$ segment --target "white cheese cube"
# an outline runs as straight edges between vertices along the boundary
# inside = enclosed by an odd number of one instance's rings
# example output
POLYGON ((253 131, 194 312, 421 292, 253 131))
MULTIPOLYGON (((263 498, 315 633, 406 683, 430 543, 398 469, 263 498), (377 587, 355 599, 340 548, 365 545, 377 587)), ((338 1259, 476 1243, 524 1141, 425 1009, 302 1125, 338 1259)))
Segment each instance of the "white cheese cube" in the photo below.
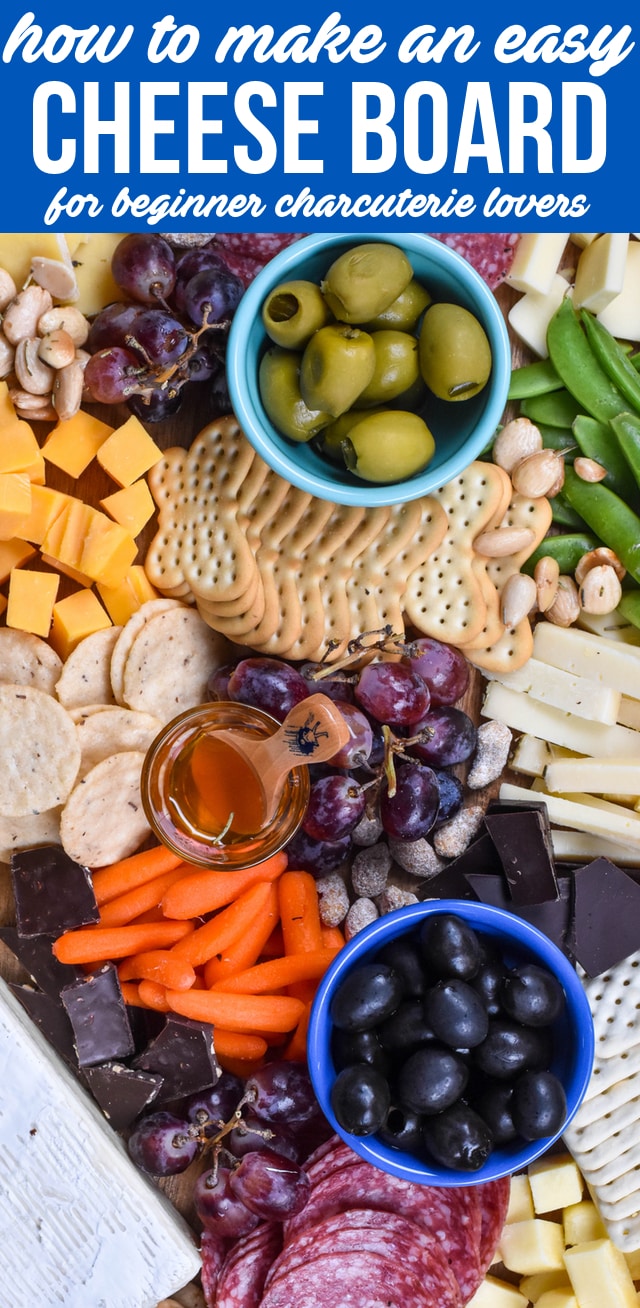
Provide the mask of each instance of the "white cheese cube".
POLYGON ((607 233, 599 236, 583 250, 578 263, 574 288, 574 302, 577 308, 584 308, 594 313, 601 313, 622 290, 624 282, 627 252, 629 244, 628 234, 616 233, 607 233))
POLYGON ((482 711, 484 716, 503 722, 512 729, 537 736, 581 754, 612 756, 640 759, 640 733, 616 724, 612 726, 592 722, 544 704, 527 695, 491 681, 487 686, 482 711))
POLYGON ((468 1302, 467 1308, 527 1308, 528 1301, 515 1286, 490 1276, 487 1276, 478 1289, 474 1296, 468 1302))
POLYGON ((579 1308, 578 1302, 572 1290, 564 1288, 547 1291, 537 1300, 537 1308, 579 1308))
POLYGON ((535 1218, 505 1226, 500 1241, 504 1265, 510 1270, 523 1275, 531 1275, 538 1272, 559 1270, 563 1268, 564 1239, 561 1223, 535 1218))
POLYGON ((556 1289, 571 1289, 571 1285, 565 1269, 556 1271, 537 1273, 530 1276, 523 1277, 520 1282, 520 1290, 528 1298, 530 1302, 536 1304, 542 1295, 556 1289))
POLYGON ((547 332, 548 324, 568 292, 567 281, 556 272, 547 295, 529 291, 508 311, 508 320, 512 329, 529 348, 541 358, 548 358, 547 332))
POLYGON ((529 1177, 525 1174, 520 1174, 512 1177, 511 1182, 509 1204, 505 1220, 507 1224, 532 1219, 534 1216, 533 1199, 529 1182, 529 1177))
POLYGON ((583 1183, 580 1172, 573 1158, 568 1154, 561 1154, 535 1160, 529 1167, 528 1172, 535 1213, 542 1214, 556 1211, 568 1205, 576 1204, 582 1199, 583 1183))
POLYGON ((615 336, 623 340, 640 341, 640 243, 631 242, 628 248, 622 290, 598 316, 601 323, 615 336))
POLYGON ((563 1209, 563 1224, 566 1244, 571 1245, 583 1243, 606 1237, 606 1231, 596 1205, 591 1200, 582 1200, 563 1209))
POLYGON ((565 1251, 565 1265, 580 1308, 637 1308, 637 1297, 632 1278, 623 1253, 608 1239, 601 1239, 576 1245, 565 1251))
POLYGON ((567 243, 566 233, 555 234, 545 233, 524 233, 520 237, 509 273, 505 279, 508 285, 521 292, 534 292, 546 296, 550 290, 567 243))

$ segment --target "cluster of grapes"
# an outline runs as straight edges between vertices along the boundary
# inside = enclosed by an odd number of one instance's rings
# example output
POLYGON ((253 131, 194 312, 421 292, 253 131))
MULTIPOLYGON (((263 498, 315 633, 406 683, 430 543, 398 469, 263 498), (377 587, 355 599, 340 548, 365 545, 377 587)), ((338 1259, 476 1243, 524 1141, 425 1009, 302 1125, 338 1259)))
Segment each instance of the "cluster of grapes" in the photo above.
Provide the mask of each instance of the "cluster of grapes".
POLYGON ((311 1186, 301 1164, 328 1135, 330 1129, 321 1115, 306 1068, 300 1063, 277 1061, 257 1070, 244 1083, 231 1073, 223 1073, 215 1087, 185 1099, 175 1110, 150 1113, 141 1118, 127 1142, 132 1159, 146 1172, 165 1177, 182 1172, 199 1156, 210 1156, 211 1164, 199 1175, 194 1188, 194 1205, 203 1226, 221 1236, 234 1238, 248 1233, 262 1220, 284 1220, 303 1209, 311 1186))
POLYGON ((231 272, 214 243, 176 255, 170 245, 158 234, 135 233, 125 236, 112 255, 112 272, 115 280, 129 300, 108 305, 94 318, 86 345, 92 356, 86 367, 85 383, 93 399, 104 404, 126 402, 132 412, 147 422, 160 420, 178 412, 186 383, 193 381, 209 381, 220 412, 229 412, 224 365, 226 336, 231 319, 245 288, 241 279, 231 272))
MULTIPOLYGON (((237 700, 257 707, 281 721, 293 706, 312 693, 322 691, 337 703, 349 727, 350 740, 327 764, 311 765, 311 793, 303 825, 286 848, 293 863, 321 877, 341 866, 351 849, 351 834, 367 811, 377 810, 385 834, 396 840, 416 841, 453 816, 463 803, 463 784, 447 769, 468 759, 476 747, 476 728, 467 714, 454 706, 468 687, 469 667, 461 651, 425 636, 399 648, 405 650, 397 661, 372 661, 355 673, 318 663, 295 666, 278 659, 254 656, 216 670, 207 687, 211 698, 237 700)), ((374 645, 383 650, 398 649, 393 637, 384 634, 374 645)), ((354 641, 353 655, 362 657, 361 642, 354 641)))

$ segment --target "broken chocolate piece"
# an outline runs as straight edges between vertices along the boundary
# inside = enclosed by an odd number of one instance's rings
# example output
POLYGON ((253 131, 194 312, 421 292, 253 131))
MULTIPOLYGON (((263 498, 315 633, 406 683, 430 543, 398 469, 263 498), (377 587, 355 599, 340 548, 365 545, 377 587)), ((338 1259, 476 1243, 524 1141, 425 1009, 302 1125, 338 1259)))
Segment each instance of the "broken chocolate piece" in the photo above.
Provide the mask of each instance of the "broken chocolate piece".
POLYGON ((574 872, 573 922, 570 945, 575 958, 589 976, 593 977, 613 967, 640 948, 640 886, 626 872, 602 856, 574 872))
POLYGON ((478 900, 478 896, 474 891, 466 879, 465 873, 497 873, 500 867, 495 848, 488 834, 484 833, 469 845, 466 850, 435 875, 419 883, 417 892, 420 899, 443 898, 478 900))
POLYGON ((91 1092, 114 1129, 119 1131, 127 1129, 135 1120, 155 1099, 162 1085, 163 1077, 130 1068, 119 1062, 109 1062, 103 1064, 87 1068, 84 1075, 91 1092))
POLYGON ((69 929, 98 922, 99 914, 89 869, 77 863, 57 844, 23 849, 12 854, 10 866, 16 905, 16 922, 19 935, 27 937, 42 935, 57 936, 69 929))
POLYGON ((44 936, 30 937, 21 937, 15 928, 3 926, 0 930, 0 939, 11 950, 39 988, 54 998, 58 998, 62 987, 82 979, 85 974, 79 966, 59 963, 52 951, 53 937, 44 936))
POLYGON ((548 815, 545 805, 543 814, 539 806, 524 806, 518 811, 487 812, 484 820, 486 829, 492 839, 508 884, 513 903, 518 905, 537 904, 558 898, 558 887, 555 873, 548 815))
POLYGON ((132 1063, 135 1068, 159 1074, 165 1079, 157 1101, 164 1102, 209 1088, 216 1084, 221 1074, 215 1054, 212 1025, 195 1021, 176 1014, 169 1014, 162 1031, 132 1063))
POLYGON ((571 956, 572 952, 571 943, 568 936, 571 912, 571 878, 562 876, 558 880, 558 899, 536 904, 517 905, 510 898, 504 877, 500 874, 492 875, 470 873, 466 873, 466 878, 481 901, 514 914, 536 927, 552 940, 563 952, 571 956))
POLYGON ((27 985, 11 984, 10 989, 22 1005, 29 1016, 51 1045, 69 1067, 78 1074, 78 1061, 74 1041, 74 1033, 66 1012, 61 1002, 52 996, 27 985))
POLYGON ((95 973, 63 989, 60 996, 73 1028, 79 1064, 83 1067, 127 1057, 134 1052, 134 1042, 126 1007, 122 995, 116 967, 110 962, 95 973))

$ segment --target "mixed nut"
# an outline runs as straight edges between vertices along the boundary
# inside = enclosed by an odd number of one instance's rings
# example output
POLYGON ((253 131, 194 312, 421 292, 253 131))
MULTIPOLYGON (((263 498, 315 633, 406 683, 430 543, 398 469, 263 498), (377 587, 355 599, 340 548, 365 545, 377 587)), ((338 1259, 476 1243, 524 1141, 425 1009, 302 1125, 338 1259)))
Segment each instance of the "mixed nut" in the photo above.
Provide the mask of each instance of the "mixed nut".
POLYGON ((0 312, 2 319, 0 334, 0 378, 8 380, 10 398, 19 417, 36 421, 66 420, 78 413, 84 394, 84 369, 91 355, 82 348, 88 338, 90 324, 82 312, 72 304, 54 302, 74 296, 77 291, 72 271, 56 261, 43 258, 33 261, 30 281, 19 291, 8 271, 0 268, 0 312))

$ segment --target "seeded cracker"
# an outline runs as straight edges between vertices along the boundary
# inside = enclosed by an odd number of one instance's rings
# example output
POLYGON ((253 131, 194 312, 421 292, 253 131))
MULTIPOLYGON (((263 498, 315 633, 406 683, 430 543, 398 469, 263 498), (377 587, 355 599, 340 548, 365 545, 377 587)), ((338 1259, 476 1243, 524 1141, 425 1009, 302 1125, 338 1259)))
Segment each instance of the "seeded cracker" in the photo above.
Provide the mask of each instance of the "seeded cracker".
POLYGON ((149 714, 116 706, 92 714, 78 724, 77 729, 81 752, 80 778, 99 762, 117 753, 133 751, 146 752, 163 725, 157 718, 149 714))
POLYGON ((228 645, 224 637, 211 629, 193 609, 180 606, 157 613, 146 622, 134 640, 125 664, 123 684, 123 698, 128 707, 149 713, 165 723, 180 713, 201 703, 206 699, 207 682, 211 672, 229 659, 228 645))
POLYGON ((124 670, 127 659, 135 638, 141 630, 149 617, 174 607, 181 607, 181 601, 176 599, 162 597, 144 603, 139 609, 135 611, 121 629, 112 651, 110 666, 110 677, 113 693, 112 697, 119 705, 124 705, 123 692, 124 684, 124 670))
POLYGON ((108 627, 94 632, 81 641, 67 658, 56 686, 56 693, 60 703, 67 708, 76 708, 101 702, 108 703, 113 701, 110 666, 113 649, 121 631, 121 627, 108 627))
POLYGON ((113 755, 99 763, 74 787, 62 812, 60 824, 61 843, 69 856, 80 864, 95 868, 104 866, 133 854, 150 833, 140 798, 140 777, 145 755, 143 751, 133 751, 113 755))
POLYGON ((12 854, 20 850, 40 844, 60 844, 59 825, 61 807, 55 807, 38 814, 30 814, 20 817, 0 817, 0 862, 9 863, 12 854))
POLYGON ((65 709, 50 695, 36 688, 16 685, 0 685, 0 773, 2 780, 0 791, 0 817, 17 817, 41 813, 62 803, 67 799, 77 775, 80 762, 80 750, 77 740, 75 724, 65 709))
POLYGON ((33 634, 5 627, 0 630, 0 683, 28 685, 53 695, 62 670, 62 660, 47 642, 33 634))

